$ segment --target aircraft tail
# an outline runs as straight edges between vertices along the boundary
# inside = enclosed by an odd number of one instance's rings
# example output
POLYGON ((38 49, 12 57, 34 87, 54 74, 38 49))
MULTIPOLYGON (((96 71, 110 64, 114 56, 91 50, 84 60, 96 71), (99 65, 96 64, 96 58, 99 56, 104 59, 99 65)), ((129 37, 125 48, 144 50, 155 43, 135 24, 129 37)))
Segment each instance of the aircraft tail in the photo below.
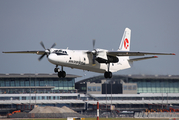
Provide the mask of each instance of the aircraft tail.
POLYGON ((125 29, 120 45, 118 51, 130 51, 130 42, 131 34, 131 30, 129 28, 125 28, 125 29))

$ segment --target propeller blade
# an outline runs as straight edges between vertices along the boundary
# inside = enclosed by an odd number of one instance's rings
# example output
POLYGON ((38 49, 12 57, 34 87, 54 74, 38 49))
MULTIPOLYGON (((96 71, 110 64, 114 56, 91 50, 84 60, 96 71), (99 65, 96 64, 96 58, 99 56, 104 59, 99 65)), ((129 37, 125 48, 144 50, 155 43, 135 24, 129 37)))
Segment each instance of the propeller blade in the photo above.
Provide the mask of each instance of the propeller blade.
POLYGON ((93 39, 93 50, 95 46, 95 39, 93 39))
POLYGON ((96 54, 93 54, 93 57, 92 62, 93 66, 95 66, 96 54))
POLYGON ((95 48, 95 44, 96 40, 94 38, 93 41, 93 49, 92 53, 93 55, 92 62, 93 66, 97 65, 95 63, 97 52, 95 48))
POLYGON ((55 45, 56 47, 56 43, 55 43, 51 46, 52 49, 55 45))
POLYGON ((44 54, 40 56, 38 60, 40 61, 46 54, 45 52, 44 54))
POLYGON ((46 49, 42 41, 40 43, 42 47, 46 50, 46 49))

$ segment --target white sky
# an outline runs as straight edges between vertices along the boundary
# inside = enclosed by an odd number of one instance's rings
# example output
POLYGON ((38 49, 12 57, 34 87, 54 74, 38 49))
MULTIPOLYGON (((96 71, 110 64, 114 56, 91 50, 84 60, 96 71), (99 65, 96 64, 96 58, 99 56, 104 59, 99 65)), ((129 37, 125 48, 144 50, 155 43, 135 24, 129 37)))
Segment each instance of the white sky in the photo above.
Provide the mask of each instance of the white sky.
MULTIPOLYGON (((131 51, 163 52, 176 53, 176 56, 161 56, 157 59, 146 60, 134 63, 132 68, 121 71, 113 74, 159 74, 166 75, 164 74, 178 75, 179 69, 179 63, 178 65, 179 57, 179 15, 178 13, 179 9, 179 0, 109 0, 42 0, 0 0, 0 51, 32 50, 43 50, 39 43, 43 41, 47 49, 54 43, 57 44, 56 48, 65 48, 69 47, 69 49, 87 49, 92 50, 92 39, 96 39, 96 48, 101 48, 110 50, 118 48, 125 28, 128 27, 132 30, 131 43, 131 51)), ((4 54, 0 52, 0 73, 53 73, 54 65, 50 63, 45 58, 39 62, 38 60, 38 56, 34 54, 4 54)), ((90 72, 85 72, 76 69, 64 68, 67 73, 85 76, 79 79, 86 78, 101 74, 90 72)))

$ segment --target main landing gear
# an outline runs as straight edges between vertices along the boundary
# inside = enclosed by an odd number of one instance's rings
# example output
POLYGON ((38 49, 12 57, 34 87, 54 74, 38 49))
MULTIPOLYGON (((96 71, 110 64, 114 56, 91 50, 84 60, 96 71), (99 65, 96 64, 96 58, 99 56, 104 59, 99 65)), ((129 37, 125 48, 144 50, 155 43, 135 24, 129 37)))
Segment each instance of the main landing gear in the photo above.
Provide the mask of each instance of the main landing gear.
POLYGON ((112 72, 105 72, 104 75, 105 78, 112 78, 112 72))
POLYGON ((106 63, 108 64, 108 71, 105 72, 104 75, 105 78, 112 78, 112 72, 109 71, 110 63, 106 63))
POLYGON ((61 72, 59 69, 57 64, 56 67, 54 70, 54 72, 58 72, 58 77, 61 78, 65 78, 66 77, 66 73, 67 72, 63 71, 63 66, 61 66, 61 72))

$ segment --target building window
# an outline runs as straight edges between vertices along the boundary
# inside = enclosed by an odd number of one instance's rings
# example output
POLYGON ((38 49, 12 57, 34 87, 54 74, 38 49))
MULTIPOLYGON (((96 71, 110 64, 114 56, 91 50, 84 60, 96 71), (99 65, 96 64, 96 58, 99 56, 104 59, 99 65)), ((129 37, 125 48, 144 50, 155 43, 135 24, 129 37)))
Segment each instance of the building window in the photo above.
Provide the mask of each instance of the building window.
POLYGON ((6 81, 6 86, 10 86, 10 82, 8 81, 6 81))
MULTIPOLYGON (((54 86, 57 87, 59 87, 59 82, 58 80, 54 80, 53 83, 54 81, 54 86)), ((64 85, 62 84, 60 84, 61 86, 60 87, 64 85)))
POLYGON ((42 96, 42 100, 45 100, 45 96, 42 96))
POLYGON ((97 86, 97 91, 101 91, 101 87, 99 86, 97 86))
POLYGON ((11 80, 11 86, 15 86, 15 81, 13 80, 11 80))
POLYGON ((128 87, 128 90, 132 90, 132 86, 130 84, 128 87))
POLYGON ((60 96, 57 96, 57 99, 60 100, 60 96))
POLYGON ((25 86, 29 86, 29 80, 26 80, 25 82, 25 86))
POLYGON ((26 97, 22 97, 22 100, 26 100, 26 97))
POLYGON ((35 86, 39 86, 39 80, 36 80, 35 82, 35 86))
POLYGON ((30 80, 30 86, 35 86, 35 80, 30 80))
POLYGON ((36 100, 36 97, 34 96, 31 97, 32 100, 36 100))
POLYGON ((20 82, 20 86, 24 86, 24 81, 22 79, 20 82))
POLYGON ((93 86, 93 91, 96 91, 96 86, 93 86))
POLYGON ((133 85, 133 90, 136 90, 137 89, 136 85, 133 85))
POLYGON ((4 80, 1 80, 0 82, 0 86, 3 87, 5 86, 4 82, 5 84, 4 80))
POLYGON ((81 87, 81 90, 86 90, 86 87, 81 87))
POLYGON ((44 80, 40 80, 40 86, 45 86, 45 85, 44 82, 45 84, 44 80))
POLYGON ((51 98, 51 96, 47 96, 47 100, 50 100, 51 98))
POLYGON ((49 86, 53 86, 53 80, 49 80, 48 83, 49 86))
POLYGON ((88 86, 88 91, 92 91, 92 87, 90 86, 88 86))
POLYGON ((127 90, 127 85, 124 85, 123 88, 123 90, 127 90))
POLYGON ((57 99, 55 98, 57 97, 53 96, 53 100, 57 99))

